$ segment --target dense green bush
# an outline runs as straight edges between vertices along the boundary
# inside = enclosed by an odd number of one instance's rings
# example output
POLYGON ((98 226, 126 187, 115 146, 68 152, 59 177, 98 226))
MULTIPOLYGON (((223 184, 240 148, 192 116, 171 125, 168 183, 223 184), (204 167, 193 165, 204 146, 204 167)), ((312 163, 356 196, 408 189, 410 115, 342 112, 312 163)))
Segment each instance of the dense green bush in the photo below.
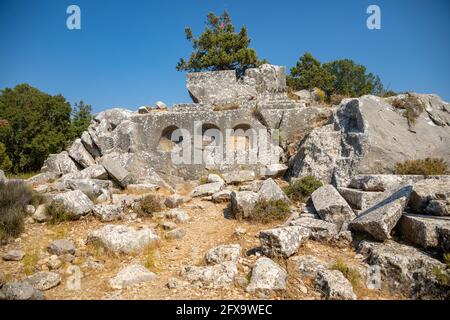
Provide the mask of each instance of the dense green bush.
POLYGON ((270 201, 264 200, 259 200, 251 212, 249 216, 249 220, 258 222, 263 223, 270 223, 268 222, 283 220, 287 218, 289 214, 289 206, 287 202, 282 200, 274 200, 270 201))
POLYGON ((49 154, 61 152, 73 140, 81 134, 88 126, 91 118, 91 106, 86 105, 82 102, 76 105, 74 111, 62 95, 53 96, 40 91, 27 84, 21 84, 12 89, 8 88, 0 90, 0 167, 6 166, 5 170, 13 173, 39 171, 49 154))
POLYGON ((69 221, 71 216, 62 203, 55 201, 50 202, 46 207, 46 213, 50 218, 51 216, 50 223, 53 224, 58 224, 62 222, 69 221))
POLYGON ((399 163, 395 164, 395 173, 405 175, 440 175, 447 174, 448 170, 447 165, 444 159, 440 158, 424 158, 426 159, 412 160, 406 161, 399 163))
POLYGON ((26 216, 26 205, 32 203, 33 199, 33 191, 28 185, 20 181, 9 181, 0 185, 0 242, 10 237, 17 237, 23 231, 24 225, 24 220, 26 216))
POLYGON ((314 177, 312 176, 305 176, 305 177, 290 183, 284 190, 290 199, 294 201, 304 201, 317 189, 322 186, 322 182, 314 177))

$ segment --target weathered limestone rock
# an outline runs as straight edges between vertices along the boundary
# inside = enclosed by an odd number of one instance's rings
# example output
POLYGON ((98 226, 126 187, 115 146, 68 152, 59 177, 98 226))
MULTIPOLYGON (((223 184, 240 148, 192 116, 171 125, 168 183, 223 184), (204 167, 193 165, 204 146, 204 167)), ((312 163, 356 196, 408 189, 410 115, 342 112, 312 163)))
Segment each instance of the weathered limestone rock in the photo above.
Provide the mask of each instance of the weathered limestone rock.
POLYGON ((25 254, 25 252, 21 250, 10 250, 1 258, 6 261, 21 261, 23 258, 25 254))
POLYGON ((173 209, 165 213, 165 216, 170 219, 175 219, 177 222, 182 223, 189 221, 189 215, 184 211, 180 209, 173 209))
POLYGON ((312 193, 311 198, 313 204, 317 213, 323 220, 341 225, 354 219, 355 215, 353 211, 344 199, 332 185, 326 185, 319 188, 312 193))
POLYGON ((80 139, 76 139, 69 150, 68 151, 69 156, 77 163, 84 168, 86 168, 95 165, 96 163, 94 159, 90 153, 86 150, 83 144, 80 139))
POLYGON ((67 174, 74 173, 78 172, 79 170, 76 164, 69 156, 68 152, 64 151, 59 154, 52 154, 45 160, 40 172, 52 172, 61 175, 67 174))
POLYGON ((437 248, 446 245, 440 243, 440 235, 439 231, 447 230, 447 233, 450 232, 450 219, 426 216, 421 215, 403 214, 398 223, 398 229, 401 235, 402 239, 426 249, 433 248, 437 248))
POLYGON ((111 287, 115 289, 121 289, 138 284, 154 280, 157 276, 155 274, 144 267, 140 265, 133 264, 124 268, 120 270, 116 277, 112 278, 109 282, 111 287))
POLYGON ((381 277, 381 286, 396 292, 400 291, 409 296, 415 298, 436 298, 448 296, 448 288, 443 287, 436 279, 434 269, 446 270, 444 264, 415 248, 390 241, 383 243, 379 243, 364 241, 359 246, 360 253, 367 257, 368 264, 380 267, 381 277))
POLYGON ((101 161, 102 164, 108 173, 120 186, 124 188, 128 185, 132 183, 131 178, 129 172, 125 169, 113 159, 108 157, 103 157, 101 161))
POLYGON ((318 270, 317 275, 315 281, 316 286, 322 291, 327 299, 334 300, 356 300, 357 298, 354 292, 351 284, 344 276, 340 271, 336 270, 328 270, 318 270))
POLYGON ((426 179, 413 184, 413 187, 409 202, 412 211, 419 213, 425 213, 437 215, 450 215, 450 180, 426 179))
POLYGON ((424 179, 424 176, 418 175, 404 175, 382 174, 368 174, 366 175, 357 175, 353 177, 349 184, 349 188, 360 189, 364 191, 381 192, 391 189, 399 187, 403 185, 408 185, 424 179))
POLYGON ((312 278, 316 278, 319 271, 328 269, 327 264, 314 256, 308 255, 302 256, 296 256, 291 259, 295 266, 297 272, 301 275, 305 277, 312 278))
MULTIPOLYGON (((344 99, 336 110, 332 124, 313 130, 309 136, 303 141, 296 156, 292 161, 288 175, 292 177, 301 177, 307 175, 313 175, 323 181, 330 182, 339 186, 347 186, 350 178, 356 174, 373 173, 389 173, 393 171, 396 163, 412 159, 421 159, 430 156, 450 159, 450 150, 447 145, 450 138, 450 131, 447 126, 440 126, 434 125, 428 111, 420 115, 415 122, 414 129, 410 130, 408 123, 403 115, 404 111, 393 107, 388 100, 373 96, 364 96, 357 99, 344 99), (413 141, 415 148, 410 148, 413 141)), ((445 102, 433 100, 426 106, 431 110, 441 109, 445 102)), ((428 95, 418 95, 421 99, 428 95)))
POLYGON ((164 203, 166 207, 171 208, 175 208, 179 206, 188 201, 189 201, 190 198, 186 196, 183 196, 176 194, 172 195, 169 195, 171 196, 167 197, 164 203))
POLYGON ((216 203, 227 202, 231 200, 231 195, 232 191, 228 190, 222 190, 212 195, 212 201, 216 203))
POLYGON ((26 278, 25 282, 26 281, 36 289, 41 291, 45 291, 55 287, 60 284, 61 280, 61 276, 57 273, 53 272, 42 271, 34 274, 26 278))
POLYGON ((80 190, 71 191, 56 195, 53 199, 54 202, 61 203, 65 208, 70 216, 75 219, 80 217, 92 211, 94 205, 90 199, 80 190))
POLYGON ((60 175, 59 173, 51 172, 42 172, 26 180, 30 185, 35 186, 45 184, 49 182, 52 182, 60 177, 60 175))
POLYGON ((126 190, 132 193, 134 192, 137 193, 148 193, 157 191, 157 190, 161 188, 157 185, 149 183, 143 183, 139 184, 131 184, 127 185, 126 190))
POLYGON ((38 222, 45 222, 51 220, 51 216, 48 215, 46 211, 46 209, 47 205, 43 204, 42 204, 38 206, 35 212, 32 216, 33 220, 37 221, 38 222))
POLYGON ((320 232, 324 231, 328 233, 330 235, 334 235, 338 234, 340 228, 337 224, 331 223, 320 219, 308 218, 301 217, 298 219, 292 220, 289 224, 289 225, 294 226, 299 226, 305 228, 310 229, 312 233, 320 232))
POLYGON ((176 229, 179 226, 175 223, 170 221, 166 221, 162 223, 161 226, 164 230, 168 230, 168 231, 176 229))
POLYGON ((84 131, 81 136, 81 140, 86 150, 95 158, 99 157, 101 156, 100 151, 93 141, 88 131, 84 131))
POLYGON ((109 189, 112 185, 111 181, 92 179, 68 179, 63 182, 69 189, 74 190, 79 190, 89 197, 91 198, 95 198, 101 195, 103 189, 109 189))
POLYGON ((172 230, 165 233, 165 238, 170 240, 179 239, 183 238, 186 234, 186 233, 185 229, 178 228, 173 230, 172 230))
POLYGON ((289 167, 284 164, 280 163, 278 164, 274 164, 266 165, 265 168, 261 168, 261 176, 265 176, 274 178, 283 176, 286 172, 288 168, 289 167))
POLYGON ((108 179, 108 174, 103 166, 99 164, 98 164, 88 167, 73 175, 75 179, 91 179, 104 180, 108 179))
POLYGON ((211 265, 218 264, 229 261, 236 263, 239 259, 241 251, 241 248, 239 244, 233 244, 229 245, 221 245, 211 249, 206 253, 205 258, 207 264, 211 265))
POLYGON ((259 194, 251 191, 243 191, 237 192, 233 191, 231 194, 231 211, 234 217, 238 219, 247 218, 251 213, 253 209, 259 198, 259 194))
POLYGON ((232 262, 223 262, 223 263, 210 266, 200 267, 202 266, 189 266, 184 268, 181 272, 182 277, 187 281, 192 284, 199 287, 216 289, 219 288, 224 288, 232 286, 235 278, 238 273, 236 263, 232 262))
POLYGON ((223 183, 224 181, 219 175, 215 174, 209 174, 207 178, 208 183, 221 182, 223 183))
POLYGON ((401 217, 411 192, 411 186, 407 186, 399 189, 394 192, 386 192, 384 196, 380 197, 378 202, 371 207, 362 212, 357 218, 350 222, 349 227, 354 230, 368 233, 376 239, 383 241, 384 240, 390 238, 390 233, 401 217))
POLYGON ((256 176, 254 171, 250 170, 241 170, 239 171, 235 171, 223 173, 222 176, 226 183, 229 184, 236 184, 248 181, 252 181, 255 180, 256 176))
POLYGON ((120 253, 129 253, 142 251, 146 247, 158 241, 159 237, 150 229, 145 227, 138 230, 122 225, 107 225, 99 229, 90 232, 87 241, 89 243, 99 244, 110 251, 120 253))
POLYGON ((43 294, 32 286, 26 282, 9 282, 4 284, 0 291, 0 296, 3 295, 6 300, 43 300, 44 298, 43 294))
POLYGON ((265 257, 262 257, 257 260, 252 270, 251 275, 250 283, 246 290, 246 291, 251 292, 262 290, 286 290, 286 282, 287 274, 285 270, 280 267, 280 266, 270 259, 265 257))
POLYGON ((47 251, 50 253, 54 255, 60 256, 65 254, 69 254, 74 255, 76 249, 73 243, 70 241, 66 239, 59 239, 52 241, 47 247, 47 251))
POLYGON ((289 200, 287 196, 273 179, 269 178, 263 182, 258 192, 259 200, 274 201, 278 200, 282 200, 288 202, 289 202, 289 200))
POLYGON ((109 222, 122 219, 124 216, 123 206, 122 205, 112 204, 110 205, 101 204, 93 206, 93 211, 94 215, 98 217, 102 222, 109 222))
POLYGON ((197 187, 193 189, 189 195, 191 197, 207 196, 218 192, 222 190, 224 183, 222 182, 216 182, 212 183, 209 183, 197 186, 197 187))
POLYGON ((271 257, 281 256, 287 258, 292 255, 296 253, 301 244, 310 237, 311 231, 303 227, 295 226, 286 227, 273 229, 261 231, 259 235, 262 250, 265 255, 271 257))
POLYGON ((341 187, 337 190, 350 206, 359 210, 364 210, 371 206, 375 200, 383 194, 380 192, 363 191, 355 189, 349 188, 345 188, 341 187))

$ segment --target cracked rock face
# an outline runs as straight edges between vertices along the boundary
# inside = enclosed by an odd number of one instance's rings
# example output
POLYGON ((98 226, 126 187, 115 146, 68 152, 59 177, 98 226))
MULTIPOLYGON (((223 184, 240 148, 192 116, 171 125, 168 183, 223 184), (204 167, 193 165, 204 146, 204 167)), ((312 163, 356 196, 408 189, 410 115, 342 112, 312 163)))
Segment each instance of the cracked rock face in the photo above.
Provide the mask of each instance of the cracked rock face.
POLYGON ((440 110, 448 104, 437 98, 429 99, 430 95, 418 95, 420 99, 427 100, 427 108, 432 111, 421 114, 416 121, 413 132, 409 129, 408 124, 401 111, 391 106, 392 100, 367 95, 357 99, 345 99, 337 109, 334 115, 333 123, 313 130, 309 136, 302 143, 289 171, 289 177, 301 177, 307 175, 313 175, 322 180, 346 187, 353 175, 365 173, 385 173, 392 172, 396 163, 412 159, 426 158, 431 154, 435 157, 450 159, 450 150, 447 145, 450 140, 450 132, 448 124, 440 126, 434 124, 430 114, 437 113, 448 116, 447 112, 440 110), (414 148, 410 147, 414 140, 414 148))

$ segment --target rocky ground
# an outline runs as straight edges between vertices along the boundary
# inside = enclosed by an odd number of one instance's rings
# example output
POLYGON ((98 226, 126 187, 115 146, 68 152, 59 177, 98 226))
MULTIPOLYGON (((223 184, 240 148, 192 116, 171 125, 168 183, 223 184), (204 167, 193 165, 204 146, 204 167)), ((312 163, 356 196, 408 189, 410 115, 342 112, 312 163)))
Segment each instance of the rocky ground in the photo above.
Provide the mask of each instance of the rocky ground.
MULTIPOLYGON (((325 185, 312 194, 310 205, 290 203, 291 217, 286 221, 275 221, 264 224, 234 217, 243 216, 252 204, 244 196, 256 194, 257 198, 284 199, 286 196, 279 186, 287 183, 271 179, 226 185, 217 175, 210 175, 208 183, 196 187, 188 185, 179 186, 177 195, 161 190, 143 193, 122 191, 113 195, 108 203, 91 205, 91 213, 84 215, 78 220, 59 223, 37 222, 39 208, 27 222, 25 232, 18 238, 0 247, 1 260, 0 265, 4 284, 1 292, 7 298, 82 299, 387 299, 436 298, 448 297, 448 287, 440 285, 433 270, 439 266, 445 274, 445 265, 427 253, 407 244, 394 232, 395 241, 377 231, 387 229, 388 235, 396 223, 371 220, 365 233, 358 235, 349 231, 348 223, 355 224, 368 214, 357 216, 333 185, 325 185), (140 199, 148 194, 158 195, 159 199, 171 207, 149 216, 138 217, 135 212, 140 199), (119 215, 102 215, 98 212, 109 212, 118 204, 121 210, 119 215), (73 286, 76 275, 80 275, 80 288, 73 286), (380 268, 378 274, 372 275, 374 265, 380 268), (221 187, 211 196, 214 186, 219 183, 221 187), (378 237, 385 242, 369 240, 378 237), (92 209, 101 206, 104 210, 92 209)), ((398 224, 409 232, 415 227, 416 236, 436 248, 448 242, 421 225, 405 226, 404 219, 414 219, 405 214, 398 224)), ((375 176, 378 180, 361 177, 355 181, 380 188, 387 180, 397 176, 375 176)), ((385 204, 384 193, 372 191, 378 195, 377 200, 371 200, 376 209, 385 204)), ((416 196, 426 180, 415 177, 416 196)), ((402 213, 406 203, 396 209, 384 208, 382 215, 389 214, 390 210, 402 213)), ((445 177, 433 180, 437 186, 449 184, 445 177)), ((448 220, 443 219, 442 229, 449 230, 448 220)), ((363 231, 367 226, 361 221, 357 226, 363 231)), ((346 192, 364 192, 350 187, 346 192)), ((76 199, 77 207, 83 202, 76 199)), ((415 241, 421 246, 428 244, 415 241)))

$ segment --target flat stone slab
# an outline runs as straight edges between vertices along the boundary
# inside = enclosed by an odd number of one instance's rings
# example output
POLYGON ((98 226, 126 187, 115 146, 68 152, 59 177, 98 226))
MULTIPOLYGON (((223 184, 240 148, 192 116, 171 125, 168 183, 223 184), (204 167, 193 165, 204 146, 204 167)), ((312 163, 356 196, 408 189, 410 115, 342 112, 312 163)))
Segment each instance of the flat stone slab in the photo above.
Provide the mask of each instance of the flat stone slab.
POLYGON ((154 280, 156 278, 156 274, 155 274, 144 267, 140 265, 131 265, 124 268, 118 273, 116 277, 112 278, 109 282, 111 287, 115 289, 122 289, 131 286, 154 280))
POLYGON ((317 213, 322 219, 329 222, 336 223, 341 225, 346 222, 348 222, 355 218, 355 214, 351 208, 345 200, 339 193, 334 186, 330 185, 324 185, 316 190, 312 193, 311 198, 312 202, 317 213))
POLYGON ((360 210, 364 210, 371 206, 376 199, 382 195, 382 192, 366 191, 357 190, 357 189, 339 187, 338 190, 342 197, 354 208, 360 210))
POLYGON ((393 192, 388 191, 380 198, 381 200, 361 213, 358 217, 349 223, 349 227, 354 230, 368 233, 376 239, 382 241, 389 238, 392 230, 400 219, 405 208, 412 189, 411 185, 399 189, 393 192))
POLYGON ((440 235, 450 231, 450 218, 433 217, 424 215, 403 214, 398 223, 397 227, 401 235, 402 239, 425 249, 449 246, 449 243, 441 243, 446 239, 440 235))
POLYGON ((146 227, 136 230, 130 227, 123 225, 107 225, 102 228, 90 232, 88 236, 87 242, 102 246, 106 249, 118 253, 125 253, 125 254, 142 251, 146 247, 159 241, 159 237, 154 232, 154 231, 146 227))

